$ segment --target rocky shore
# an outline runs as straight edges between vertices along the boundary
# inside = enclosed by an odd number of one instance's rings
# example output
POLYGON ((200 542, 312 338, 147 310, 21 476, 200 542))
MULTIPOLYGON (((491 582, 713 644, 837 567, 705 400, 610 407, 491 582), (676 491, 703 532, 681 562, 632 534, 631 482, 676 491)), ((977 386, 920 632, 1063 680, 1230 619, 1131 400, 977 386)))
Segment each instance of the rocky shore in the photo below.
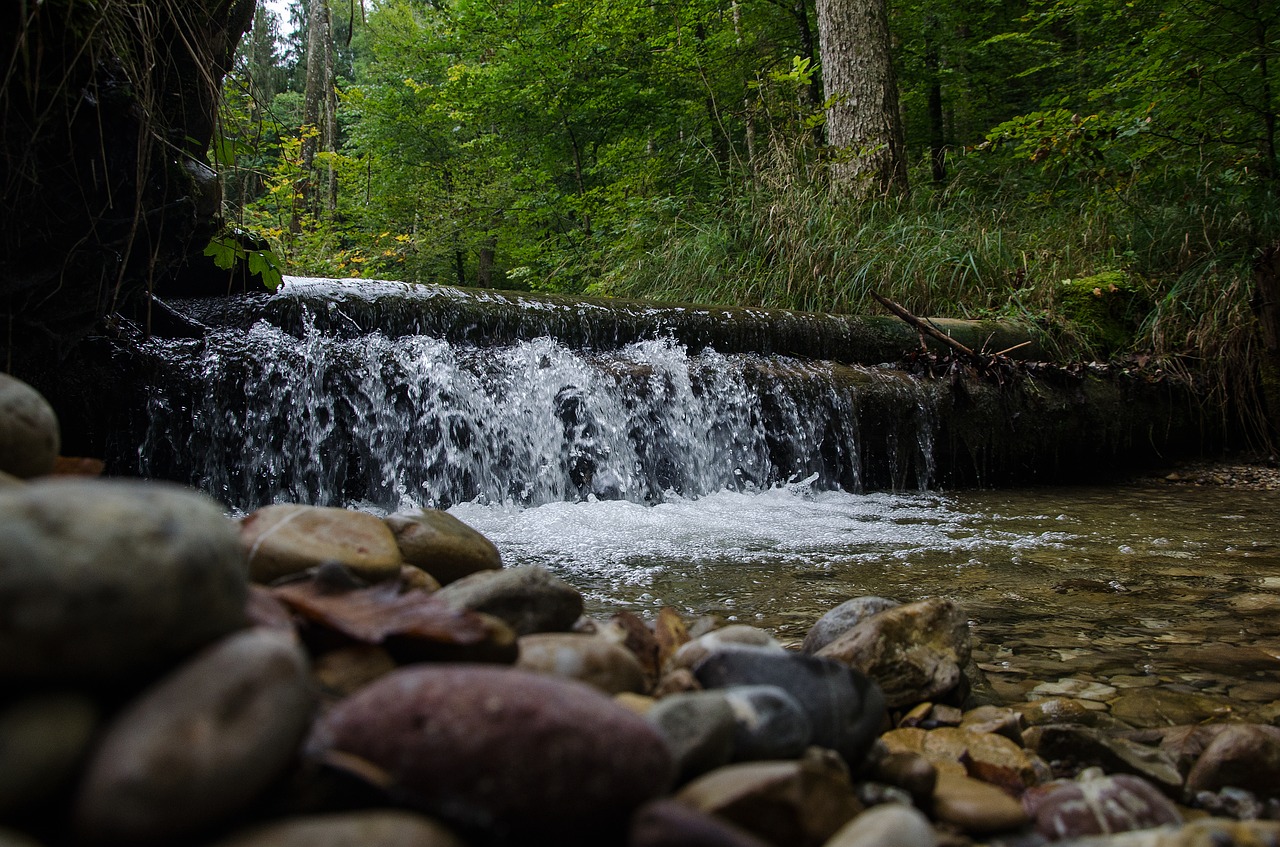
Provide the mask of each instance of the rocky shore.
POLYGON ((1186 847, 1280 844, 1280 702, 1250 709, 1248 722, 1190 692, 1068 678, 1041 684, 1014 701, 987 684, 963 608, 945 598, 850 598, 816 621, 797 650, 756 627, 683 617, 669 608, 649 620, 624 612, 603 620, 584 616, 582 594, 544 568, 504 568, 494 545, 445 512, 423 511, 386 517, 301 505, 271 505, 234 522, 207 496, 169 484, 52 475, 58 456, 57 421, 38 393, 0 375, 0 846, 131 845, 442 847, 539 844, 647 847, 959 847, 970 844, 1186 847))

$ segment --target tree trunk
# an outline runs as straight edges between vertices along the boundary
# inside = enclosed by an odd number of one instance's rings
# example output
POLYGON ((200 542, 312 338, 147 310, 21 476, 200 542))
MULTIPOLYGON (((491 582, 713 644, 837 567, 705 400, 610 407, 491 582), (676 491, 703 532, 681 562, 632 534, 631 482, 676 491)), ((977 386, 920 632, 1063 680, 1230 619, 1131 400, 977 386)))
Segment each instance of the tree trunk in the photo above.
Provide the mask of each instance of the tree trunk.
POLYGON ((941 82, 941 57, 937 42, 937 19, 930 15, 926 25, 924 63, 928 81, 927 96, 928 131, 932 182, 938 187, 944 187, 946 180, 945 131, 943 102, 941 82))
MULTIPOLYGON (((316 153, 320 150, 332 151, 335 147, 336 123, 336 90, 334 86, 333 43, 328 0, 308 0, 307 70, 304 94, 303 135, 301 153, 304 176, 303 204, 309 211, 320 212, 320 193, 314 169, 316 153)), ((336 202, 336 182, 331 163, 327 171, 323 195, 325 208, 331 212, 336 202)))
POLYGON ((819 44, 827 97, 833 101, 827 112, 827 138, 836 155, 831 167, 832 185, 842 193, 865 197, 903 192, 908 188, 902 123, 899 110, 897 84, 891 57, 886 0, 817 0, 819 44))

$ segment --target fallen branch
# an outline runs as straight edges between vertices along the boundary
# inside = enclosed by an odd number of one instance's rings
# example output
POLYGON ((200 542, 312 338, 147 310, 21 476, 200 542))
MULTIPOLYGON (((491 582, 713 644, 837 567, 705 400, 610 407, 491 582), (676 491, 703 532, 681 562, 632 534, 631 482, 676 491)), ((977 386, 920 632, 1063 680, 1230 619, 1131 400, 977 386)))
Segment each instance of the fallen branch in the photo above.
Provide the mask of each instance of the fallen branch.
POLYGON ((962 343, 947 335, 936 327, 924 320, 915 316, 904 307, 874 291, 870 291, 872 298, 898 317, 922 333, 951 348, 973 364, 979 365, 983 362, 983 358, 962 343))

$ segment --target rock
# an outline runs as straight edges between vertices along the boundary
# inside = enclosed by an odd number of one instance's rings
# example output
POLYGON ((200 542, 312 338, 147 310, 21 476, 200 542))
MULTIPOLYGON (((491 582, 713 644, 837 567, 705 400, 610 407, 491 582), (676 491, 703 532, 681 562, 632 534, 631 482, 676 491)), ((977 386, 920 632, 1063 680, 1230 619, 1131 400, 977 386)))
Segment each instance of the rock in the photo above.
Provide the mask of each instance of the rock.
POLYGON ((827 751, 812 750, 800 761, 746 763, 729 765, 706 774, 683 788, 676 796, 677 801, 731 822, 773 844, 806 847, 821 845, 862 809, 842 762, 827 751))
POLYGON ((879 755, 874 754, 869 776, 879 782, 906 791, 916 805, 927 805, 936 787, 938 769, 923 753, 901 750, 892 752, 883 744, 879 755))
POLYGON ((740 685, 720 689, 734 716, 733 745, 733 759, 739 761, 790 759, 798 758, 812 741, 812 723, 800 703, 783 688, 773 685, 740 685))
POLYGON ((959 726, 963 718, 963 714, 961 710, 955 707, 925 702, 919 704, 899 720, 898 726, 902 728, 918 727, 925 729, 933 729, 941 727, 954 727, 959 726))
POLYGON ((890 755, 910 754, 918 756, 930 763, 937 772, 947 772, 957 776, 966 776, 968 773, 963 763, 956 757, 939 753, 938 751, 926 752, 926 746, 929 740, 929 731, 917 728, 893 729, 881 735, 878 741, 890 755))
POLYGON ((661 668, 659 660, 661 647, 654 633, 637 614, 627 611, 623 611, 614 615, 604 626, 600 627, 600 634, 624 647, 639 661, 644 674, 647 689, 652 687, 659 677, 661 668))
POLYGON ((868 617, 818 651, 816 655, 842 662, 869 676, 879 684, 890 708, 902 707, 938 697, 956 688, 962 680, 962 669, 970 659, 970 639, 967 619, 951 600, 935 597, 888 609, 868 617))
POLYGON ((6 472, 0 470, 0 489, 19 487, 25 484, 24 480, 6 472))
POLYGON ((966 833, 980 835, 1013 830, 1025 825, 1029 820, 1019 802, 997 787, 975 779, 942 771, 939 775, 933 798, 934 818, 954 825, 966 833))
POLYGON ((686 643, 677 650, 666 668, 668 672, 680 668, 692 668, 709 655, 722 647, 753 647, 783 653, 783 646, 767 632, 758 628, 740 624, 736 624, 711 631, 686 643))
POLYGON ((1025 743, 1043 758, 1050 761, 1064 761, 1079 765, 1097 765, 1109 772, 1127 773, 1143 777, 1171 793, 1177 793, 1182 787, 1182 776, 1173 758, 1169 753, 1091 728, 1071 725, 1047 725, 1032 728, 1024 734, 1025 743))
POLYGON ((669 607, 663 607, 659 612, 654 623, 654 636, 659 646, 658 665, 660 671, 671 659, 677 650, 691 639, 687 627, 677 611, 669 607))
POLYGON ((560 632, 569 630, 582 613, 584 600, 577 590, 542 567, 532 566, 478 572, 447 585, 434 595, 454 608, 485 613, 505 621, 519 636, 542 632, 560 632))
POLYGON ((60 432, 57 418, 51 406, 42 395, 28 384, 5 373, 0 373, 0 470, 20 479, 27 479, 52 473, 60 450, 60 432))
POLYGON ((908 732, 913 734, 911 738, 902 742, 902 749, 918 751, 942 771, 958 772, 947 765, 953 762, 961 766, 961 772, 969 776, 1000 787, 1014 795, 1019 795, 1027 788, 1040 782, 1039 770, 1025 750, 1003 736, 979 733, 952 727, 944 727, 932 730, 895 730, 885 734, 882 739, 891 751, 908 732))
POLYGON ((383 521, 372 515, 347 509, 289 504, 277 504, 258 509, 241 519, 241 542, 246 552, 252 580, 267 583, 329 563, 340 564, 362 579, 369 581, 392 579, 399 575, 402 562, 395 536, 383 521))
POLYGON ((1009 707, 1019 714, 1028 726, 1070 723, 1074 724, 1093 725, 1097 723, 1097 713, 1092 711, 1080 701, 1061 697, 1051 697, 1031 702, 1013 704, 1009 707))
POLYGON ((938 847, 938 837, 929 820, 923 813, 908 805, 890 803, 867 809, 841 828, 823 847, 938 847))
POLYGON ((144 843, 181 839, 241 809, 282 773, 294 756, 310 720, 313 705, 304 653, 292 638, 270 630, 252 629, 223 638, 164 678, 114 717, 87 767, 75 806, 74 824, 85 839, 93 842, 144 843))
POLYGON ((214 847, 467 847, 464 843, 442 825, 420 815, 400 810, 380 809, 301 817, 269 823, 218 842, 214 847))
POLYGON ((404 561, 428 573, 443 585, 480 571, 501 569, 502 565, 500 552, 487 538, 454 516, 440 510, 424 509, 413 512, 392 514, 383 519, 393 533, 404 561))
POLYGON ((1034 687, 1028 694, 1028 700, 1045 699, 1051 697, 1065 697, 1080 700, 1099 702, 1105 702, 1115 697, 1118 691, 1115 687, 1095 682, 1073 678, 1066 678, 1053 682, 1044 682, 1034 687))
POLYGON ((210 498, 167 483, 49 478, 0 492, 0 633, 0 676, 51 679, 76 678, 114 681, 162 668, 246 623, 247 576, 234 527, 210 498))
POLYGON ((461 830, 473 830, 486 840, 578 840, 588 836, 608 841, 608 833, 622 828, 634 809, 664 791, 675 773, 671 756, 661 735, 646 721, 585 684, 518 670, 476 665, 417 665, 391 673, 339 703, 317 722, 306 747, 311 757, 336 764, 356 758, 365 762, 361 770, 376 769, 398 797, 461 830))
POLYGON ((67 693, 36 695, 0 707, 0 819, 45 800, 68 782, 86 753, 97 722, 97 709, 91 700, 81 695, 67 693))
POLYGON ((653 697, 660 698, 681 692, 702 690, 702 686, 690 670, 686 668, 678 668, 663 675, 656 684, 653 691, 653 697))
POLYGON ((1095 771, 1086 771, 1079 780, 1058 780, 1029 790, 1022 797, 1023 808, 1032 819, 1037 831, 1053 841, 1099 834, 1108 834, 1182 823, 1182 818, 1175 805, 1150 783, 1138 777, 1125 774, 1105 776, 1095 771))
POLYGON ((701 691, 688 693, 675 694, 657 701, 645 716, 665 738, 677 764, 678 782, 683 782, 729 763, 734 753, 735 714, 724 694, 718 691, 701 691))
POLYGON ((538 633, 518 638, 519 656, 515 666, 524 670, 578 680, 610 694, 625 692, 642 693, 646 690, 644 671, 635 656, 625 648, 602 636, 574 633, 538 633))
POLYGON ((1231 712, 1230 704, 1217 698, 1202 694, 1177 692, 1164 688, 1152 688, 1121 695, 1111 703, 1111 713, 1113 717, 1139 728, 1195 724, 1214 718, 1221 718, 1231 712))
POLYGON ((313 661, 312 675, 322 693, 330 697, 339 698, 347 696, 397 668, 396 662, 384 648, 375 645, 360 644, 333 650, 318 657, 313 661))
POLYGON ((1010 708, 995 706, 982 706, 963 713, 960 724, 961 728, 974 732, 996 734, 1006 737, 1019 746, 1023 746, 1022 732, 1024 721, 1022 714, 1010 708))
POLYGON ((693 670, 703 688, 719 688, 754 684, 775 685, 786 690, 800 705, 810 720, 813 744, 835 750, 843 756, 851 768, 859 767, 886 719, 883 697, 877 685, 859 672, 840 663, 813 656, 753 647, 721 647, 701 661, 693 670))
POLYGON ((1185 785, 1187 792, 1214 791, 1230 786, 1268 797, 1280 797, 1280 728, 1250 724, 1229 724, 1210 742, 1188 774, 1185 785))
POLYGON ((640 716, 645 716, 657 704, 657 699, 651 696, 627 692, 623 692, 614 696, 614 701, 640 716))
POLYGON ((884 610, 901 605, 898 601, 876 596, 865 596, 848 600, 833 608, 821 617, 810 629, 806 635, 801 648, 804 653, 813 654, 864 620, 884 610))
POLYGON ((24 833, 0 827, 0 847, 42 847, 41 844, 24 833))
POLYGON ((657 800, 643 807, 633 818, 627 847, 771 847, 768 843, 746 831, 714 816, 670 800, 657 800))

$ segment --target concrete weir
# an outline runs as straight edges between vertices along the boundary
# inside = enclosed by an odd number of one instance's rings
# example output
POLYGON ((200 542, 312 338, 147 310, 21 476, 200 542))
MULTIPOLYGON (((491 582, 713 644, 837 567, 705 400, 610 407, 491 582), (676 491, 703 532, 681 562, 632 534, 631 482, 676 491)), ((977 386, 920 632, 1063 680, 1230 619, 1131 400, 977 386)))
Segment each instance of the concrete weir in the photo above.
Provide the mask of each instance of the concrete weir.
MULTIPOLYGON (((795 483, 848 490, 912 490, 1098 479, 1115 471, 1187 455, 1213 441, 1188 385, 1108 367, 1005 368, 999 378, 958 367, 943 377, 917 376, 893 364, 921 345, 916 332, 895 318, 861 318, 778 311, 668 306, 399 284, 289 279, 280 294, 173 303, 199 331, 198 337, 147 339, 134 353, 133 364, 143 379, 131 443, 114 458, 120 469, 193 483, 239 509, 279 500, 394 508, 409 503, 443 506, 469 501, 523 505, 592 498, 657 503, 670 496, 697 497, 727 488, 745 490, 795 483)), ((992 322, 938 321, 968 347, 996 352, 1023 343, 1014 330, 992 322)))

